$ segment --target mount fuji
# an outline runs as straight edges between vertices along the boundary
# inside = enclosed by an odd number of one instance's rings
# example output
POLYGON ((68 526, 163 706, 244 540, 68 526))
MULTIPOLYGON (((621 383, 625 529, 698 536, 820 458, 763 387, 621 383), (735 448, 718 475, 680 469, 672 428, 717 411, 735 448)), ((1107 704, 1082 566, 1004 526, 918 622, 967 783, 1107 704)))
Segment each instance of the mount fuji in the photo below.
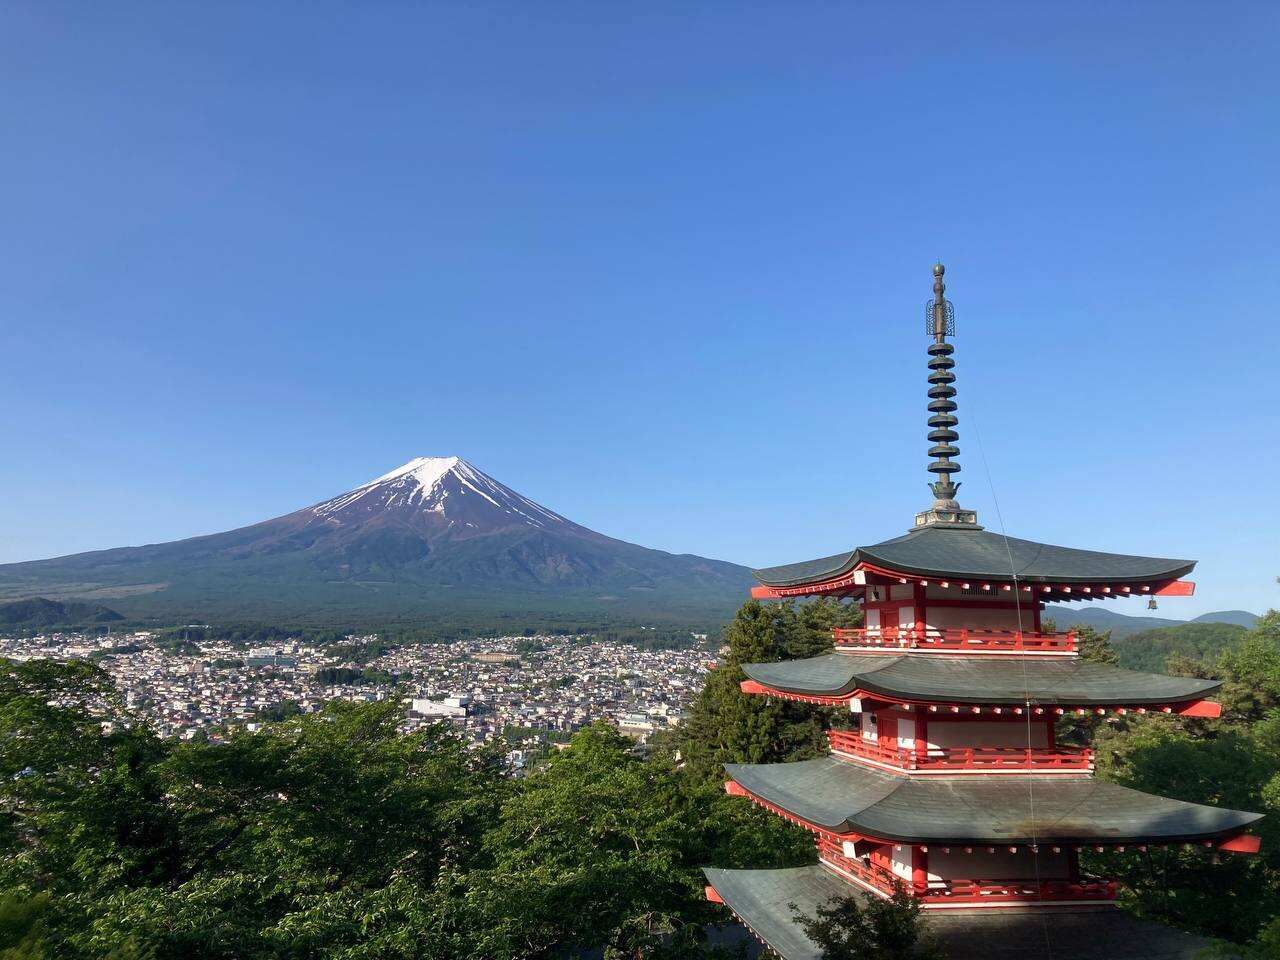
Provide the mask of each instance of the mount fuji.
POLYGON ((286 515, 227 532, 166 543, 103 550, 52 559, 0 565, 0 600, 39 596, 63 600, 110 600, 113 608, 131 617, 373 621, 449 615, 619 615, 681 620, 721 618, 744 600, 751 578, 748 569, 731 563, 649 549, 600 534, 530 500, 458 457, 420 457, 343 494, 286 515))

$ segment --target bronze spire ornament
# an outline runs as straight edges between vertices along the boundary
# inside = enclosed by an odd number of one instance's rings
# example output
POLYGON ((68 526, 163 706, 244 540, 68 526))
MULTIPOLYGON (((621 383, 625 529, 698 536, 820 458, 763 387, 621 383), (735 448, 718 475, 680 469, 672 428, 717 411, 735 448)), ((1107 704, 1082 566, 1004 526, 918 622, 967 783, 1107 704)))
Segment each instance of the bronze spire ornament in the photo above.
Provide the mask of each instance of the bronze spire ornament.
POLYGON ((929 484, 936 500, 928 511, 917 514, 915 526, 961 526, 978 530, 976 512, 963 510, 955 499, 960 485, 951 478, 962 469, 953 459, 960 451, 954 442, 958 439, 955 395, 954 346, 945 339, 955 334, 954 308, 945 297, 944 266, 939 262, 934 265, 933 298, 925 303, 926 332, 934 340, 928 346, 929 362, 928 418, 931 462, 927 468, 937 479, 929 484))

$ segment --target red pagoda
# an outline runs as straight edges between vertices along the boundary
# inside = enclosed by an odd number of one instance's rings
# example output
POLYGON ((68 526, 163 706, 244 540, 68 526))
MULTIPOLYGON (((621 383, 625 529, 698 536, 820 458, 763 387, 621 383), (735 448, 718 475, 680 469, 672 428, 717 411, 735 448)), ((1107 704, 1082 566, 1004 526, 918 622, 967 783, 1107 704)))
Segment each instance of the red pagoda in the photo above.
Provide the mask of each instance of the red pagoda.
POLYGON ((1221 708, 1209 698, 1219 682, 1136 672, 1079 658, 1074 634, 1041 629, 1045 603, 1135 596, 1190 597, 1193 561, 1106 553, 1041 544, 985 530, 957 501, 958 426, 953 352, 954 316, 939 263, 926 313, 932 505, 905 535, 827 558, 755 571, 754 598, 777 599, 822 596, 857 599, 865 613, 864 627, 834 631, 835 653, 805 660, 744 665, 743 692, 850 710, 851 728, 829 731, 829 756, 798 763, 726 765, 727 789, 814 833, 819 865, 789 870, 707 870, 709 899, 726 904, 751 931, 785 960, 815 960, 820 953, 795 921, 795 909, 813 916, 815 906, 852 892, 887 897, 899 885, 920 901, 929 925, 957 955, 998 956, 992 936, 1014 956, 1191 956, 1204 941, 1115 911, 1116 882, 1081 873, 1080 850, 1141 851, 1155 845, 1198 845, 1218 851, 1256 853, 1259 840, 1246 831, 1261 815, 1165 799, 1094 778, 1092 750, 1060 745, 1054 732, 1061 717, 1157 713, 1216 718, 1221 708))

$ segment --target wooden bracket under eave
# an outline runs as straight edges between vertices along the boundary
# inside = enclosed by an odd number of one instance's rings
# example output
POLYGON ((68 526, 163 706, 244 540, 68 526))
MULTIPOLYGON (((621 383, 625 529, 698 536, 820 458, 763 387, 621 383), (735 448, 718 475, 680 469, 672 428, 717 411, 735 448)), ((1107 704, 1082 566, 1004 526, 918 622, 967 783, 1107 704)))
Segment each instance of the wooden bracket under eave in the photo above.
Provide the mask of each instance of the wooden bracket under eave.
POLYGON ((1183 705, 1175 710, 1178 715, 1186 717, 1207 718, 1219 718, 1222 713, 1222 707, 1218 702, 1205 699, 1201 699, 1183 705))
POLYGON ((1261 838, 1255 835, 1247 833, 1243 833, 1219 844, 1218 849, 1231 852, 1245 854, 1257 854, 1260 849, 1261 838))

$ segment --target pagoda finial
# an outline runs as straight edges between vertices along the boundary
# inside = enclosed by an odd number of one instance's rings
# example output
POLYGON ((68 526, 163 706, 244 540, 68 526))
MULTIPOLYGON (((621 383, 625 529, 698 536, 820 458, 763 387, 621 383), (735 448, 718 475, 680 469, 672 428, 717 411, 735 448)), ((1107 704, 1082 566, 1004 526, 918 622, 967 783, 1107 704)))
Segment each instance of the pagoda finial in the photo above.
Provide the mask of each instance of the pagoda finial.
POLYGON ((977 528, 975 512, 963 510, 955 499, 960 485, 951 478, 962 469, 952 458, 961 452, 954 444, 958 438, 954 381, 954 345, 945 340, 956 333, 953 306, 945 297, 944 266, 939 262, 933 266, 933 299, 926 302, 926 332, 934 341, 928 346, 929 362, 929 440, 932 444, 928 452, 932 460, 927 469, 937 477, 929 486, 936 499, 930 510, 917 514, 915 526, 938 525, 977 528))

